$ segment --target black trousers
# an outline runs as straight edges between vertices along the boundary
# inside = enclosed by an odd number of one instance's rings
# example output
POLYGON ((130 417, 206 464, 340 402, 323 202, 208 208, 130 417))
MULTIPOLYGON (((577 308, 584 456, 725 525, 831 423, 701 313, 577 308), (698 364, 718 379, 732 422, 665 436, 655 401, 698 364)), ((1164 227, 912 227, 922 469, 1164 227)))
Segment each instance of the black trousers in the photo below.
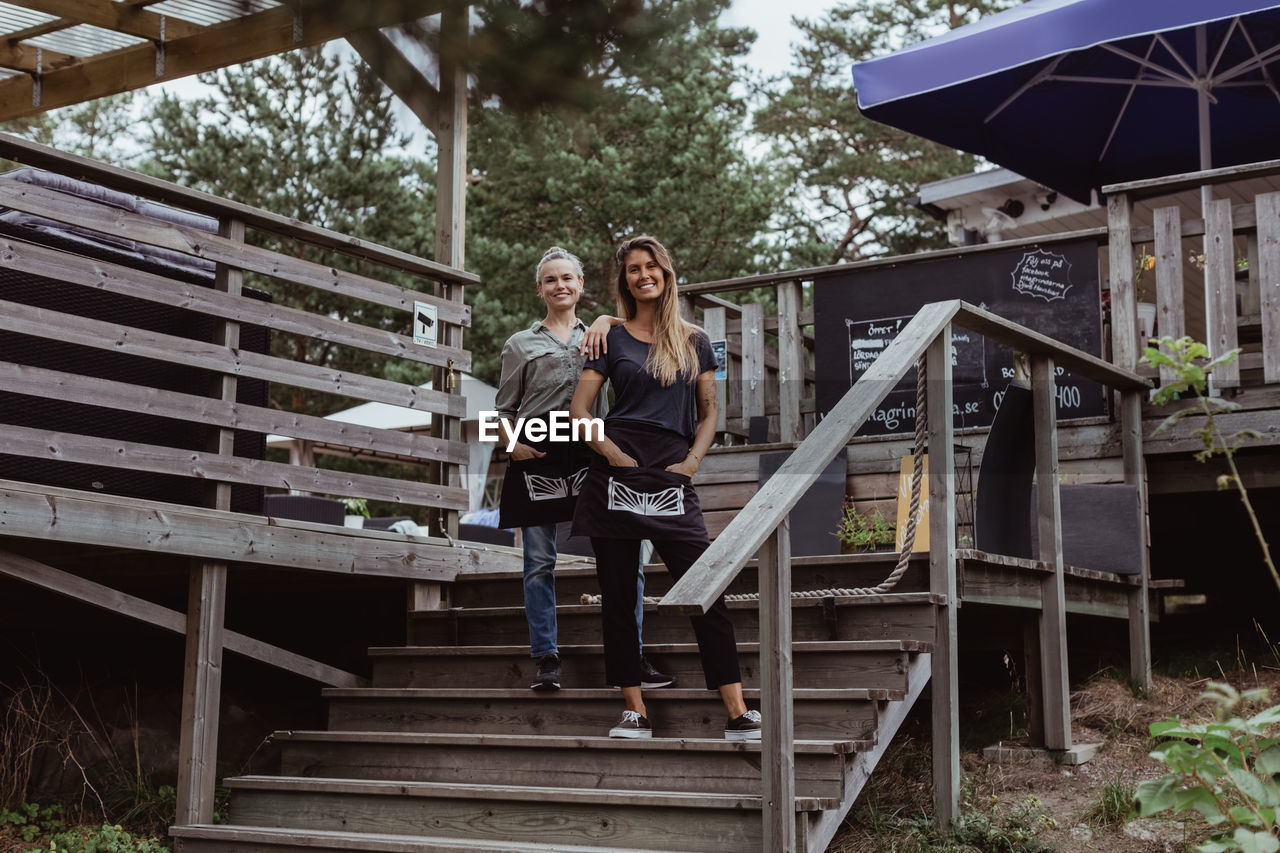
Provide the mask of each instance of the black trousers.
MULTIPOLYGON (((597 574, 602 596, 602 633, 604 645, 606 682, 613 686, 628 687, 640 685, 641 679, 635 611, 637 591, 636 570, 641 540, 592 537, 591 541, 596 556, 597 574)), ((708 690, 741 681, 734 629, 722 595, 707 613, 690 617, 699 648, 701 663, 708 690)), ((698 539, 653 540, 655 550, 664 562, 673 580, 678 580, 710 545, 704 531, 698 539)))

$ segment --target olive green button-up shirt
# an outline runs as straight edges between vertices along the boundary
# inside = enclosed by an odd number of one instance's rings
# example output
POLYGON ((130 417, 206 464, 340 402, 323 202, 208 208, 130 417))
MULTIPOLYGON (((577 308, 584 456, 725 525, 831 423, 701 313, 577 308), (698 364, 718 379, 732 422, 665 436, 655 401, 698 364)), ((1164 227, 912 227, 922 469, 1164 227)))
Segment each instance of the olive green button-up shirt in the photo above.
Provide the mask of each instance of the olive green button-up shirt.
MULTIPOLYGON (((585 359, 579 352, 587 326, 579 319, 571 331, 567 342, 560 339, 539 320, 529 328, 513 335, 505 343, 502 353, 501 377, 495 405, 500 416, 510 420, 544 414, 558 410, 567 412, 579 379, 585 359)), ((592 412, 593 417, 603 417, 606 409, 605 394, 600 393, 592 412)))

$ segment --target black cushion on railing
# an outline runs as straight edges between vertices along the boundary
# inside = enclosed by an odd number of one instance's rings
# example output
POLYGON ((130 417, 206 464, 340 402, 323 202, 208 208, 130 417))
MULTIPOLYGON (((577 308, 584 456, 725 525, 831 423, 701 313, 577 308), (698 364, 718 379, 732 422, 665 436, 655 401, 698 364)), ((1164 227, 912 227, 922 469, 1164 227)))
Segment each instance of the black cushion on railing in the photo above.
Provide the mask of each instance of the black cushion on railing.
POLYGON ((306 495, 267 495, 264 499, 263 513, 270 517, 291 519, 311 522, 344 525, 345 508, 342 502, 331 499, 306 495))

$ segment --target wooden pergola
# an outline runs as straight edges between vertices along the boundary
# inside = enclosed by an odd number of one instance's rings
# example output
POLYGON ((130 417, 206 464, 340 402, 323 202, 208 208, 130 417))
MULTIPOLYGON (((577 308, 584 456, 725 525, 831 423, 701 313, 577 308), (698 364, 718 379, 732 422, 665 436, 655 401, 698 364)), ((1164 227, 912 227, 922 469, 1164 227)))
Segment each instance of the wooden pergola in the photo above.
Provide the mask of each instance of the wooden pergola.
POLYGON ((436 86, 383 31, 438 14, 442 38, 466 39, 468 5, 446 0, 9 0, 0 3, 0 121, 11 120, 338 39, 346 39, 437 139, 439 149, 436 260, 462 269, 466 122, 465 72, 443 61, 436 86))

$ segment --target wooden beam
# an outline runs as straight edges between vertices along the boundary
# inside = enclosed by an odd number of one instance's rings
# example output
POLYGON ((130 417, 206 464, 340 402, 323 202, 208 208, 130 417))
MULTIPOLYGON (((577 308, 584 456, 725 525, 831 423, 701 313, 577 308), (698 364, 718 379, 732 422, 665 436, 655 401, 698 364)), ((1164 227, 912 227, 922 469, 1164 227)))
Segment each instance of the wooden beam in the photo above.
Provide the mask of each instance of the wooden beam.
MULTIPOLYGON (((187 627, 185 614, 16 554, 0 552, 0 573, 48 591, 166 630, 185 635, 187 627)), ((367 679, 233 631, 227 630, 224 635, 225 649, 332 687, 363 687, 368 685, 367 679)))
MULTIPOLYGON (((95 56, 76 65, 42 74, 40 104, 33 105, 33 80, 25 75, 0 82, 0 121, 33 114, 211 70, 242 63, 301 47, 323 43, 357 30, 394 25, 437 13, 443 4, 438 0, 385 0, 375 3, 307 3, 298 13, 284 5, 208 27, 198 28, 186 35, 166 40, 164 75, 157 77, 155 46, 150 42, 95 56)), ((79 0, 57 0, 73 6, 81 5, 79 0)))
POLYGON ((10 4, 45 13, 76 24, 85 24, 157 42, 166 42, 195 35, 203 30, 201 26, 182 19, 158 14, 139 7, 107 0, 4 0, 10 4))
POLYGON ((367 30, 347 34, 347 41, 384 83, 424 125, 433 135, 438 137, 439 115, 443 100, 437 88, 399 49, 392 40, 378 30, 367 30))
POLYGON ((1068 674, 1063 552, 1057 444, 1056 401, 1053 358, 1036 354, 1032 359, 1032 380, 1037 490, 1037 518, 1040 560, 1053 565, 1053 570, 1041 580, 1042 609, 1040 623, 1040 640, 1046 747, 1052 750, 1066 750, 1072 746, 1068 674))
MULTIPOLYGON (((722 307, 708 307, 703 310, 703 326, 711 342, 725 342, 725 349, 726 361, 728 360, 726 328, 726 309, 722 307)), ((716 429, 718 435, 725 432, 727 424, 728 392, 727 371, 726 378, 722 380, 718 379, 715 384, 717 400, 717 422, 716 429)))
POLYGON ((1128 196, 1121 193, 1107 197, 1108 221, 1108 243, 1110 286, 1110 299, 1112 318, 1112 360, 1118 368, 1131 371, 1137 367, 1139 356, 1137 345, 1136 287, 1132 237, 1132 203, 1128 196))
POLYGON ((379 531, 346 529, 332 525, 262 517, 4 480, 0 480, 0 506, 5 507, 0 536, 128 549, 141 552, 265 565, 281 569, 429 581, 450 581, 459 573, 481 569, 518 571, 521 564, 520 550, 494 546, 484 551, 451 546, 446 540, 379 531))
POLYGON ((1147 486, 1143 452, 1141 406, 1143 395, 1139 392, 1127 391, 1120 395, 1123 459, 1126 484, 1135 486, 1139 505, 1134 509, 1138 514, 1141 539, 1139 546, 1139 586, 1128 592, 1128 610, 1130 678, 1144 690, 1150 689, 1152 681, 1149 599, 1148 595, 1149 561, 1147 486))
POLYGON ((955 542, 954 423, 952 415, 953 395, 951 349, 952 325, 946 324, 930 343, 925 358, 926 403, 930 465, 927 485, 929 502, 929 590, 943 600, 935 609, 935 640, 931 663, 931 732, 935 825, 948 831, 960 815, 960 759, 958 673, 958 623, 957 564, 955 542))
POLYGON ((0 67, 31 73, 41 73, 68 66, 81 61, 78 57, 21 43, 10 38, 0 41, 0 67))
POLYGON ((765 354, 763 320, 763 307, 758 303, 747 303, 742 306, 742 371, 740 393, 742 404, 742 430, 749 431, 751 418, 765 414, 765 354))
MULTIPOLYGON (((1183 260, 1180 209, 1176 206, 1157 208, 1154 212, 1154 243, 1157 317, 1156 322, 1161 336, 1182 337, 1185 329, 1185 304, 1183 278, 1183 260)), ((1162 382, 1173 381, 1174 375, 1172 368, 1162 367, 1160 373, 1162 382)), ((1148 345, 1148 341, 1138 341, 1141 347, 1148 345)))
POLYGON ((227 571, 226 563, 195 561, 190 569, 186 626, 186 648, 184 670, 176 803, 178 824, 202 824, 212 822, 217 774, 218 737, 227 571))
POLYGON ((763 853, 792 853, 796 852, 794 728, 790 542, 790 520, 785 515, 759 552, 759 584, 760 606, 759 633, 762 728, 762 764, 763 822, 764 826, 763 853))

